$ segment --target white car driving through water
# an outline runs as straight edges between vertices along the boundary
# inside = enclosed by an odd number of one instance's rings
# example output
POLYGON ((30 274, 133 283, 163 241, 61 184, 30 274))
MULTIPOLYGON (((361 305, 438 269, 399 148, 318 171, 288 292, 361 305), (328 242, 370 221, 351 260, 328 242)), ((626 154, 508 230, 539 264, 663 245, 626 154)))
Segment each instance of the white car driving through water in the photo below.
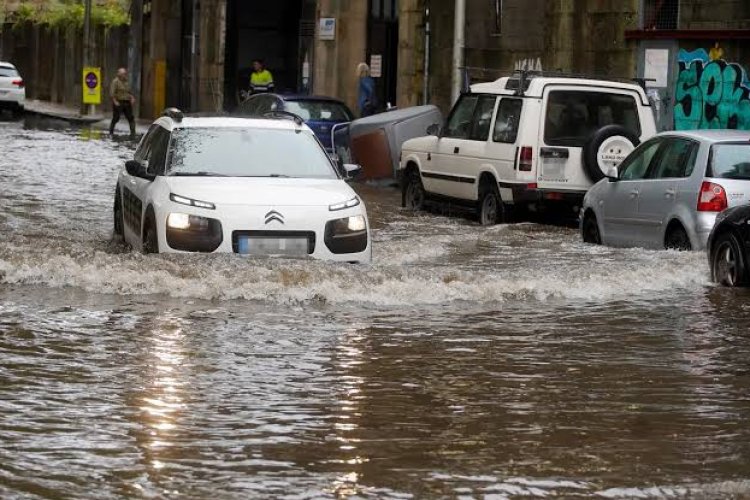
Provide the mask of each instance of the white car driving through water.
POLYGON ((114 198, 114 232, 132 246, 147 253, 180 252, 223 252, 259 256, 278 255, 363 263, 371 262, 371 238, 365 206, 344 178, 356 174, 357 166, 347 164, 340 169, 329 157, 312 132, 299 118, 281 113, 259 119, 216 117, 191 118, 172 108, 155 122, 140 142, 134 157, 119 174, 114 198))

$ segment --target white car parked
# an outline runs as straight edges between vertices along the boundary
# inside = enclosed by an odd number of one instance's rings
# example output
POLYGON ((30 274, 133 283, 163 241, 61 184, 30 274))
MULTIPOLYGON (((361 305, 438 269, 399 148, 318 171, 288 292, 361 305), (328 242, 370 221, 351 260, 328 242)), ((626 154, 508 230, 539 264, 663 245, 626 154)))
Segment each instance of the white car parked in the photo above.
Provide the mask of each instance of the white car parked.
POLYGON ((343 172, 333 163, 310 129, 297 118, 278 113, 263 119, 183 117, 179 110, 170 109, 155 122, 139 144, 134 157, 119 174, 114 201, 114 231, 129 244, 146 252, 230 252, 255 256, 280 255, 364 263, 371 262, 371 240, 366 210, 361 200, 343 178, 356 173, 358 166, 346 165, 343 172))
POLYGON ((585 196, 581 217, 582 240, 589 243, 619 246, 638 246, 657 249, 699 250, 704 248, 719 213, 726 209, 750 202, 750 132, 733 130, 698 130, 662 133, 639 146, 618 168, 612 166, 607 179, 598 182, 585 196))
POLYGON ((402 206, 419 210, 426 200, 467 206, 477 211, 481 224, 492 224, 503 221, 507 212, 515 206, 538 208, 558 206, 577 216, 585 192, 604 176, 609 167, 618 165, 640 142, 656 134, 656 127, 651 105, 643 89, 634 83, 567 77, 556 77, 528 72, 522 72, 492 82, 473 85, 470 92, 460 96, 443 127, 436 124, 427 131, 433 135, 407 141, 403 146, 400 166, 402 187, 402 206))
POLYGON ((0 61, 0 112, 3 109, 9 109, 13 114, 17 116, 23 112, 25 108, 25 86, 24 82, 15 66, 7 62, 0 61))

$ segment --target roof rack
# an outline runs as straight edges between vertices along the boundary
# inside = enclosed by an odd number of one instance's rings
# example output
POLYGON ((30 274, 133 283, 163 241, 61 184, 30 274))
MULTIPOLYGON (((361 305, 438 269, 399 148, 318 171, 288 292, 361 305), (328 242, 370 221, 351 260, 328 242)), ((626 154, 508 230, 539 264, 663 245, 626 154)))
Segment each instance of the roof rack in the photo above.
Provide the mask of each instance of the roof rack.
POLYGON ((553 71, 537 70, 502 70, 490 68, 476 67, 464 67, 463 69, 466 73, 466 77, 470 82, 470 72, 474 71, 483 73, 497 75, 497 77, 507 77, 518 80, 519 84, 515 85, 509 83, 508 90, 516 90, 517 95, 522 95, 528 88, 531 79, 538 77, 568 78, 579 79, 593 79, 597 80, 636 84, 642 87, 645 92, 646 88, 646 82, 656 80, 643 78, 634 78, 605 75, 567 72, 560 70, 553 71))
POLYGON ((174 120, 175 122, 180 123, 184 117, 184 113, 179 109, 175 107, 171 107, 164 110, 161 115, 163 117, 168 117, 174 120))
POLYGON ((304 120, 298 115, 294 113, 287 111, 279 110, 275 110, 263 114, 262 116, 263 118, 290 119, 294 121, 298 126, 304 125, 304 120))

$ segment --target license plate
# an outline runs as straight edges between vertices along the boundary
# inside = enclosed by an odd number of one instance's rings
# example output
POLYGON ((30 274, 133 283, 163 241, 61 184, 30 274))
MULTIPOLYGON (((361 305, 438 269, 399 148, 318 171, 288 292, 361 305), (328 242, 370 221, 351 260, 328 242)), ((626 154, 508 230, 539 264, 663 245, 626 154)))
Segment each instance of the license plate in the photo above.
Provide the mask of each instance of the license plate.
POLYGON ((295 256, 306 256, 308 253, 308 239, 303 237, 281 238, 244 236, 239 238, 238 245, 238 253, 248 255, 261 256, 272 255, 295 256))

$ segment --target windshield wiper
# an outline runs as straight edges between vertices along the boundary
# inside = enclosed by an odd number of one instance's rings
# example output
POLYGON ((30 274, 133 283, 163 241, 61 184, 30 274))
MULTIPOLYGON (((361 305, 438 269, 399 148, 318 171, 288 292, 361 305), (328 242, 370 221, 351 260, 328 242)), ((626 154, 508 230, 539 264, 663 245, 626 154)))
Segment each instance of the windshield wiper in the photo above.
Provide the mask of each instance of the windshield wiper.
POLYGON ((197 172, 176 172, 171 175, 178 176, 210 176, 223 177, 227 177, 227 175, 214 172, 202 171, 197 172))

